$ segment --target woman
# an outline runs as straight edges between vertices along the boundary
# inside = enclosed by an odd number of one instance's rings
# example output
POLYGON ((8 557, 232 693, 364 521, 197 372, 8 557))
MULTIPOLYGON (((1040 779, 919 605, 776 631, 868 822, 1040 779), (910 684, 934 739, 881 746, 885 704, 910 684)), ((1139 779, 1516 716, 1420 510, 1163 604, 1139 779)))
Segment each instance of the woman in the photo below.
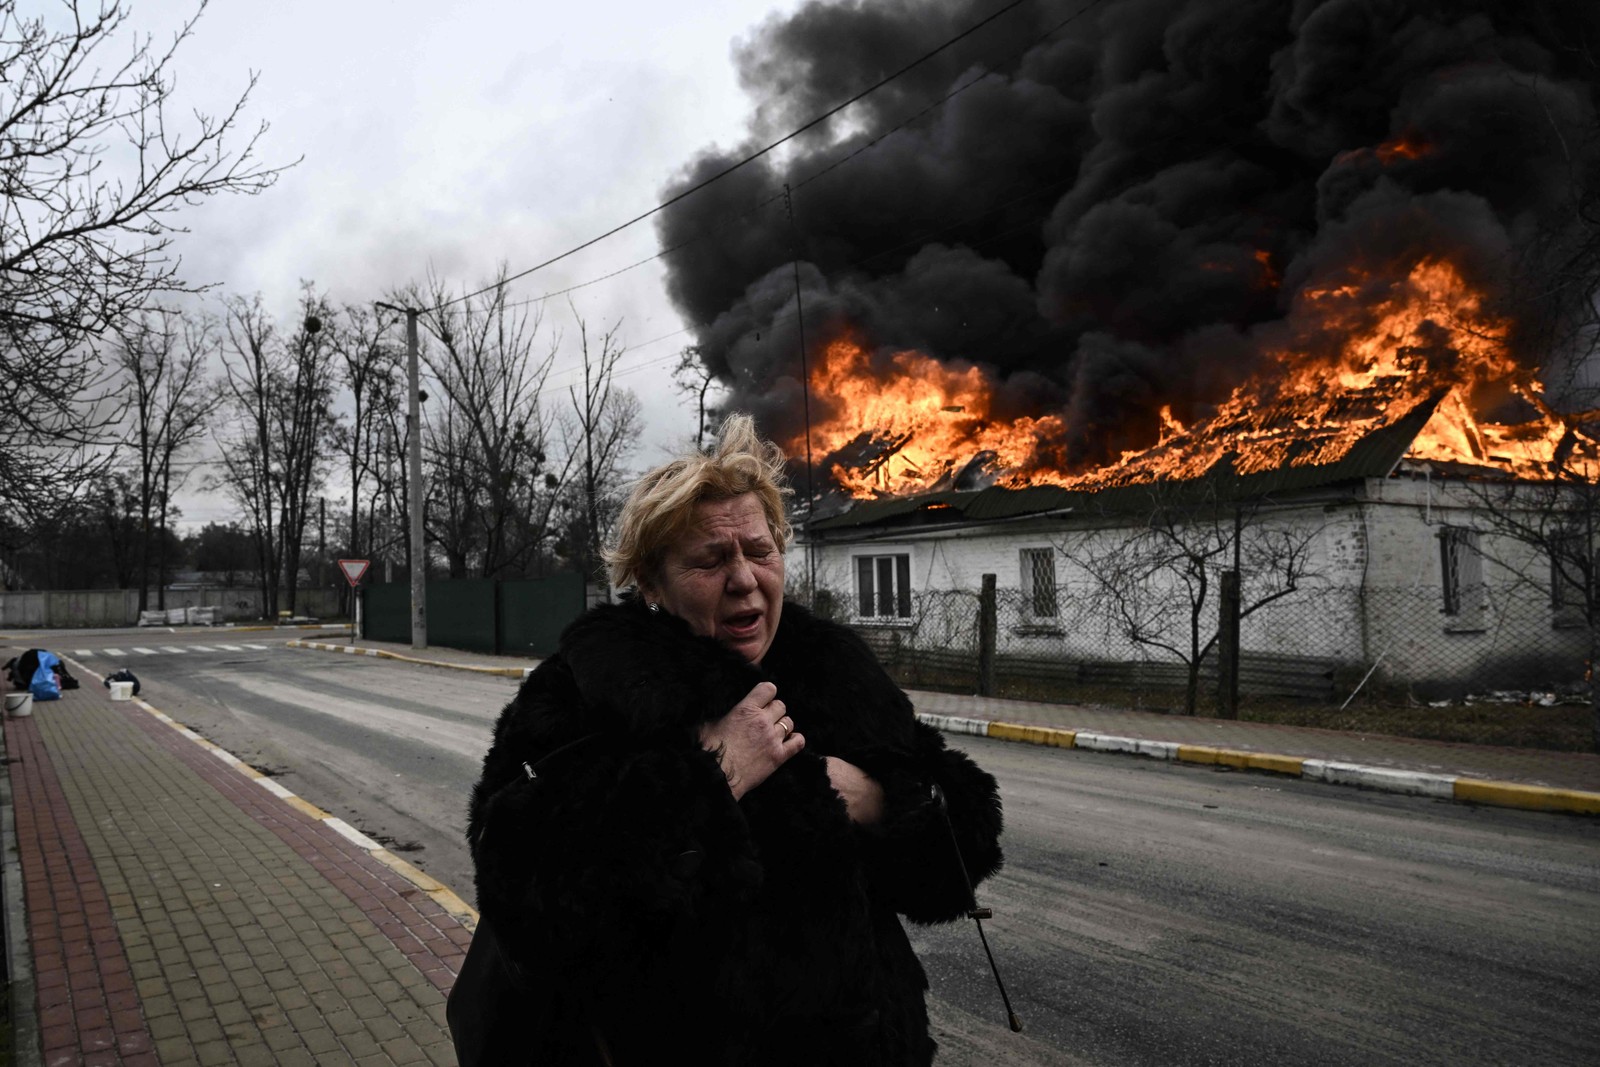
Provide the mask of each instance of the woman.
POLYGON ((502 714, 472 798, 469 827, 480 907, 525 983, 532 1062, 570 1064, 914 1065, 931 1063, 934 1050, 923 1003, 927 980, 896 915, 927 923, 962 917, 970 903, 970 885, 999 868, 1001 811, 995 780, 925 726, 858 636, 782 599, 788 538, 780 450, 758 438, 747 415, 726 421, 716 451, 678 459, 646 475, 626 503, 608 560, 614 584, 637 590, 624 604, 598 607, 575 622, 502 714))

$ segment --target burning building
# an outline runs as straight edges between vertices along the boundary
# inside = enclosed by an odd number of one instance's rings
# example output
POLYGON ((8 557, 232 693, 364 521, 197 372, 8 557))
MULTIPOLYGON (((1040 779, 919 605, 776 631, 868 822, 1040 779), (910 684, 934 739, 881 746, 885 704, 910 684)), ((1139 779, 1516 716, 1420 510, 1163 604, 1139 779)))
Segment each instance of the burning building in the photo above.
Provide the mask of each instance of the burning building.
MULTIPOLYGON (((699 352, 735 407, 751 411, 807 468, 798 474, 808 535, 860 610, 992 572, 1024 594, 1036 581, 1068 585, 1069 545, 1104 561, 1086 542, 1149 529, 1185 495, 1295 541, 1314 513, 1316 537, 1302 537, 1322 589, 1429 586, 1432 630, 1465 635, 1483 620, 1493 574, 1538 570, 1512 542, 1526 506, 1502 502, 1500 524, 1485 520, 1493 482, 1558 488, 1563 515, 1600 475, 1600 424, 1593 399, 1600 190, 1600 10, 1580 0, 1528 5, 1510 0, 1110 0, 1084 4, 1041 1, 1007 14, 871 95, 845 118, 674 205, 661 222, 674 301, 699 326, 699 352), (869 552, 914 528, 918 545, 944 527, 940 551, 869 552), (1046 579, 1045 549, 1064 574, 1046 579), (792 186, 792 216, 774 190, 792 186)), ((811 3, 762 27, 734 50, 744 85, 756 100, 751 143, 814 114, 989 13, 973 0, 881 3, 811 3)), ((1360 610, 1341 625, 1357 639, 1325 654, 1274 631, 1265 652, 1369 663, 1416 624, 1360 610)), ((1592 591, 1590 554, 1577 577, 1551 563, 1542 593, 1544 634, 1575 582, 1592 591)), ((685 189, 745 153, 742 145, 697 157, 674 184, 685 189)), ((1569 521, 1517 542, 1545 552, 1572 539, 1569 521)), ((1411 677, 1439 680, 1460 670, 1418 653, 1411 677)), ((1538 656, 1501 635, 1502 659, 1532 663, 1538 656)))

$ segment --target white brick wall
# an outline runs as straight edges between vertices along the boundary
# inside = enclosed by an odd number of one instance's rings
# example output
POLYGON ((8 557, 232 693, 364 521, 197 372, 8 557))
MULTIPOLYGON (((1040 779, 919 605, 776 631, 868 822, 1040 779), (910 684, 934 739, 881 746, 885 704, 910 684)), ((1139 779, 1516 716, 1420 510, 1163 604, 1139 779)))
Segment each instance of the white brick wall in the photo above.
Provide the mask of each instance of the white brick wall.
MULTIPOLYGON (((1511 664, 1544 654, 1565 663, 1572 632, 1552 632, 1549 592, 1512 573, 1539 575, 1542 565, 1525 546, 1481 534, 1484 554, 1512 565, 1485 564, 1482 627, 1474 630, 1444 615, 1438 531, 1445 525, 1472 525, 1475 501, 1459 487, 1411 478, 1369 481, 1352 493, 1309 493, 1288 499, 1254 519, 1256 529, 1313 534, 1308 577, 1299 591, 1243 620, 1242 642, 1246 651, 1334 659, 1353 666, 1368 666, 1381 656, 1384 674, 1399 680, 1448 679, 1495 658, 1511 664)), ((1104 620, 1084 617, 1086 576, 1059 551, 1063 545, 1107 545, 1127 538, 1127 527, 1092 530, 1084 519, 1071 517, 936 530, 920 528, 893 539, 820 542, 816 549, 818 583, 852 606, 855 602, 853 558, 860 554, 908 553, 914 593, 960 589, 976 595, 984 573, 995 573, 1002 603, 1000 640, 1002 651, 1090 658, 1172 658, 1112 633, 1104 620), (1007 628, 1006 603, 1019 610, 1022 548, 1056 547, 1062 634, 1055 636, 1007 628)), ((1205 602, 1203 638, 1216 624, 1217 591, 1214 583, 1205 602)), ((1167 635, 1187 647, 1186 622, 1167 635)))

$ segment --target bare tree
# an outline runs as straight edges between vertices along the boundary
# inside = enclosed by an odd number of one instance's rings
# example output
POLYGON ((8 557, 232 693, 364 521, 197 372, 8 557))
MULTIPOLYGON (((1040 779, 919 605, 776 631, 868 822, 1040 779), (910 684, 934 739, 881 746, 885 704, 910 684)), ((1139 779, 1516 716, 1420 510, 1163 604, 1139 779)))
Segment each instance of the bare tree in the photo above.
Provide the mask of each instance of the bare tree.
POLYGON ((244 510, 250 522, 257 555, 256 573, 264 611, 270 618, 277 612, 277 589, 281 566, 281 550, 274 511, 277 494, 272 474, 271 397, 279 385, 274 352, 277 347, 276 327, 257 293, 253 298, 233 297, 226 302, 226 343, 222 345, 223 387, 231 401, 234 432, 218 441, 224 472, 218 480, 244 510))
POLYGON ((276 472, 280 480, 280 529, 283 540, 284 585, 288 611, 296 608, 301 559, 313 501, 324 484, 329 470, 329 444, 335 423, 332 406, 336 375, 336 357, 324 327, 334 314, 326 301, 307 283, 303 286, 299 322, 287 345, 285 387, 277 391, 272 409, 272 430, 280 461, 276 472))
POLYGON ((477 475, 482 465, 476 455, 477 447, 466 416, 457 406, 449 404, 434 412, 428 422, 428 452, 432 506, 428 510, 427 535, 443 553, 450 578, 466 578, 477 560, 488 561, 481 535, 483 522, 480 511, 487 506, 477 475))
MULTIPOLYGON (((1517 383, 1522 397, 1540 413, 1557 442, 1541 480, 1511 480, 1494 475, 1465 482, 1482 551, 1511 582, 1546 597, 1561 621, 1587 629, 1588 656, 1583 673, 1589 678, 1592 748, 1600 753, 1600 686, 1593 682, 1594 666, 1600 662, 1600 439, 1600 205, 1600 121, 1580 130, 1565 129, 1552 116, 1548 133, 1566 157, 1570 179, 1568 196, 1520 243, 1518 257, 1506 265, 1504 305, 1516 326, 1512 343, 1536 356, 1545 369, 1538 383, 1517 383)), ((1570 52, 1582 58, 1600 85, 1600 41, 1573 40, 1570 52)), ((1526 89, 1537 96, 1541 85, 1531 81, 1526 89)))
POLYGON ((410 525, 404 519, 409 498, 409 469, 402 453, 407 417, 403 392, 403 374, 380 384, 373 395, 374 407, 373 433, 377 439, 375 446, 383 461, 372 468, 372 490, 368 505, 370 539, 375 551, 385 562, 385 581, 391 579, 389 572, 396 555, 406 562, 410 560, 410 525))
POLYGON ((131 586, 135 572, 136 542, 141 541, 144 530, 138 526, 136 497, 130 479, 124 474, 116 473, 97 482, 85 498, 103 534, 115 575, 117 588, 127 589, 131 586))
POLYGON ((327 443, 332 431, 333 350, 321 333, 330 310, 309 284, 304 287, 296 329, 285 339, 257 297, 247 300, 238 296, 229 300, 221 356, 224 370, 223 387, 232 404, 233 433, 219 440, 224 471, 221 482, 248 515, 258 548, 260 586, 267 615, 278 612, 280 587, 287 593, 287 610, 294 610, 302 541, 310 513, 310 503, 327 474, 327 443))
POLYGON ((583 376, 581 393, 577 386, 569 387, 570 419, 562 425, 568 456, 580 459, 576 488, 581 501, 582 547, 580 561, 583 574, 592 577, 599 573, 601 542, 615 515, 622 462, 627 458, 637 438, 640 405, 634 393, 614 386, 616 365, 626 350, 618 341, 619 324, 614 324, 601 335, 597 349, 591 349, 585 321, 573 308, 579 331, 583 376))
POLYGON ((1298 591, 1314 574, 1311 551, 1322 527, 1262 523, 1263 500, 1221 501, 1211 487, 1160 482, 1144 487, 1144 506, 1130 513, 1110 515, 1107 528, 1085 531, 1057 541, 1062 553, 1082 571, 1088 586, 1083 610, 1105 622, 1112 632, 1137 645, 1162 650, 1186 666, 1185 714, 1197 712, 1201 666, 1219 640, 1218 614, 1213 593, 1223 571, 1237 568, 1241 582, 1240 618, 1298 591))
POLYGON ((204 0, 166 49, 153 48, 149 36, 137 38, 125 58, 108 56, 128 18, 128 8, 114 0, 64 0, 65 17, 19 16, 17 0, 0 0, 0 250, 0 371, 8 385, 0 394, 0 500, 26 503, 42 493, 58 494, 88 483, 109 457, 99 448, 119 418, 105 366, 90 341, 165 294, 192 289, 178 276, 178 259, 170 253, 178 209, 221 193, 257 193, 271 186, 283 169, 260 164, 254 156, 265 126, 240 130, 253 76, 237 100, 217 114, 190 112, 186 121, 172 114, 176 54, 205 8, 204 0))
POLYGON ((453 576, 493 577, 524 572, 541 545, 560 489, 574 464, 570 455, 557 463, 550 454, 549 426, 540 400, 560 339, 552 338, 541 354, 535 351, 543 324, 540 314, 510 305, 504 267, 487 292, 454 300, 441 281, 431 278, 426 299, 412 295, 409 303, 430 308, 420 318, 432 341, 421 355, 440 399, 428 408, 429 462, 435 473, 429 486, 439 505, 429 509, 430 533, 446 551, 453 576))
POLYGON ((672 370, 673 387, 687 399, 695 403, 696 419, 695 448, 703 448, 709 420, 714 419, 718 412, 716 406, 708 406, 708 400, 713 386, 717 385, 717 380, 702 358, 699 346, 691 345, 681 350, 677 361, 672 370))
POLYGON ((340 426, 335 438, 349 465, 350 509, 346 550, 354 558, 369 550, 373 539, 371 511, 367 522, 368 536, 362 538, 361 505, 363 483, 378 470, 387 439, 383 408, 387 395, 398 390, 398 379, 403 376, 403 353, 385 338, 389 324, 364 307, 347 305, 331 328, 330 342, 342 364, 342 381, 353 401, 350 424, 340 426))
MULTIPOLYGON (((205 363, 213 343, 211 322, 184 317, 175 311, 160 309, 140 315, 118 328, 113 360, 126 385, 128 419, 136 452, 140 525, 139 610, 148 608, 152 549, 158 553, 156 572, 159 606, 164 608, 166 524, 173 489, 174 459, 204 436, 214 390, 204 375, 205 363), (159 530, 152 530, 152 512, 159 530)), ((185 475, 179 471, 178 482, 180 488, 185 475)))

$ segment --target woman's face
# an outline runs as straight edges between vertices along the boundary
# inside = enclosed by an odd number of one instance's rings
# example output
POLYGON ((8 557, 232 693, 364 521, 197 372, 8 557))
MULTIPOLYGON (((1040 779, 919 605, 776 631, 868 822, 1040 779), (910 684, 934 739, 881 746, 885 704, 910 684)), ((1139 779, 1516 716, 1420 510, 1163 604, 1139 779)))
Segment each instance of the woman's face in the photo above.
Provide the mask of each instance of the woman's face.
POLYGON ((655 581, 642 587, 647 599, 684 620, 695 633, 714 638, 754 663, 759 663, 770 646, 779 624, 785 575, 784 558, 770 531, 761 503, 752 492, 736 497, 697 504, 689 530, 667 551, 655 581))

